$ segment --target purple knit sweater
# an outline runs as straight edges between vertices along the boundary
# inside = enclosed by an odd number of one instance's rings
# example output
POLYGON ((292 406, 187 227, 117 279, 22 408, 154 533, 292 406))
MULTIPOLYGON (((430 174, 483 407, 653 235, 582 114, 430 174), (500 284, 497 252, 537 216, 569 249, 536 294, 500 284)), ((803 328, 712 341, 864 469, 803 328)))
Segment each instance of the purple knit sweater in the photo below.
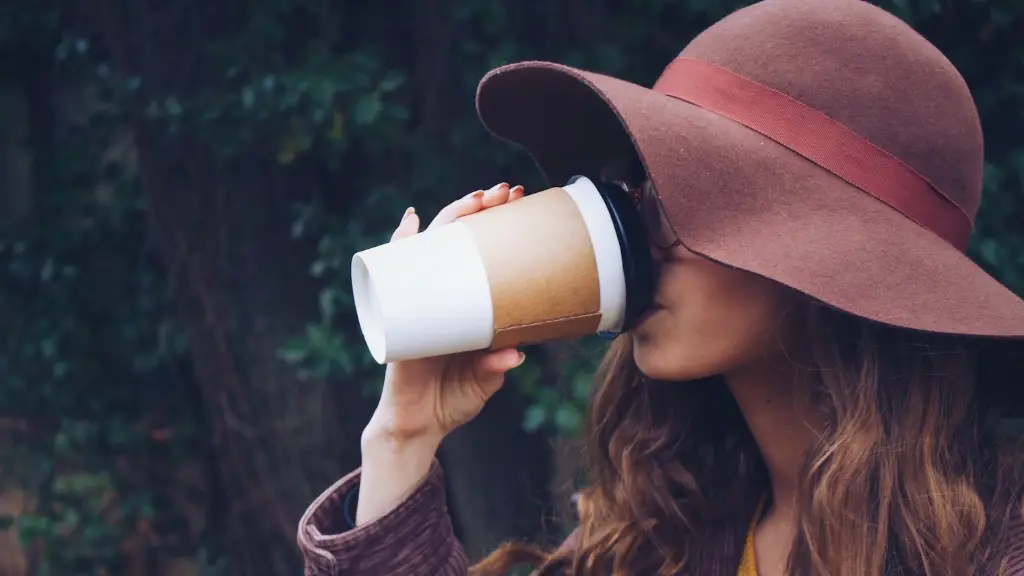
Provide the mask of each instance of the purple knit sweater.
MULTIPOLYGON (((354 503, 345 500, 359 484, 359 470, 354 471, 333 485, 312 503, 300 521, 298 532, 298 543, 304 556, 306 576, 466 576, 468 567, 466 554, 454 534, 446 506, 443 477, 440 465, 435 460, 427 477, 399 506, 381 518, 349 530, 346 503, 354 510, 354 503)), ((702 568, 696 572, 704 576, 735 576, 742 543, 723 542, 718 554, 698 561, 702 568)), ((1018 517, 1008 530, 1005 570, 999 576, 1024 576, 1024 522, 1018 517)))

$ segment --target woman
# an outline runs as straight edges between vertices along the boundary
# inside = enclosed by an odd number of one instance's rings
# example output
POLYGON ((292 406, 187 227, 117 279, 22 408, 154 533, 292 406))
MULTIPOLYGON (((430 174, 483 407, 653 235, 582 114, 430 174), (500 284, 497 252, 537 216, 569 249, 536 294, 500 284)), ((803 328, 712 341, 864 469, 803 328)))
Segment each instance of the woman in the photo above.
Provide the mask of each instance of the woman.
MULTIPOLYGON (((769 0, 732 14, 693 40, 651 89, 545 62, 505 66, 484 78, 478 96, 479 115, 493 132, 528 149, 553 183, 601 171, 635 193, 659 269, 653 307, 629 332, 616 339, 602 366, 587 418, 590 484, 579 501, 580 527, 559 550, 508 545, 474 568, 480 574, 507 574, 515 563, 533 564, 538 574, 862 575, 1024 575, 1021 442, 1000 432, 1000 419, 1021 416, 1020 368, 995 363, 995 354, 1020 363, 1019 339, 1024 337, 1024 303, 974 265, 963 254, 981 196, 982 138, 974 103, 960 75, 936 49, 899 20, 860 0, 769 0)), ((309 574, 466 575, 468 565, 447 518, 436 450, 445 434, 472 418, 524 356, 516 349, 397 363, 387 368, 381 401, 363 436, 363 467, 325 492, 309 509, 298 530, 309 574)), ((521 197, 523 188, 502 185, 461 198, 441 211, 433 225, 521 197)), ((418 216, 409 209, 395 232, 396 239, 418 232, 418 216)))

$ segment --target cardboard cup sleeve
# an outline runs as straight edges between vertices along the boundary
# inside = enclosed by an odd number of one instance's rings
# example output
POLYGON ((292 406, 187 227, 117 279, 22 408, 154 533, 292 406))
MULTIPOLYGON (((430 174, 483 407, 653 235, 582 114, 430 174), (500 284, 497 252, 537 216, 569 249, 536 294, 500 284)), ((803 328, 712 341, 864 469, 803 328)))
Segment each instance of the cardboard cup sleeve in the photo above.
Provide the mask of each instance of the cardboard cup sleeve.
POLYGON ((609 209, 591 180, 579 177, 567 186, 551 188, 410 237, 356 253, 352 261, 353 296, 361 330, 373 358, 380 364, 482 349, 495 349, 622 330, 626 305, 626 284, 621 247, 609 209))

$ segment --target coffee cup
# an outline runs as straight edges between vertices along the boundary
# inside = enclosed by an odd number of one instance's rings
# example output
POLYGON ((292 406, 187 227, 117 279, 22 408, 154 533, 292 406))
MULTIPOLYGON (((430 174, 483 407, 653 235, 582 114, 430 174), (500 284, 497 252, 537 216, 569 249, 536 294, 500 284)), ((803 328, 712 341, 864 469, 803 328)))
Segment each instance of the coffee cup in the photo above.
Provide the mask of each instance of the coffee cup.
POLYGON ((576 176, 564 186, 550 188, 409 237, 355 253, 351 265, 353 295, 360 328, 371 355, 379 364, 478 350, 513 347, 598 334, 609 337, 628 329, 649 303, 652 288, 651 257, 641 217, 624 186, 576 176))

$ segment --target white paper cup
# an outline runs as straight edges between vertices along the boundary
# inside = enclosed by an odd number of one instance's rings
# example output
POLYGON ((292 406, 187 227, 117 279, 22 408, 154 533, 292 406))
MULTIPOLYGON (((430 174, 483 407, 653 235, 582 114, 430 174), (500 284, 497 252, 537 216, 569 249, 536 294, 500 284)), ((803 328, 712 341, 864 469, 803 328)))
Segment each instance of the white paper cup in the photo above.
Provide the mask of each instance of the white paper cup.
POLYGON ((353 294, 360 327, 372 357, 380 364, 489 348, 501 348, 621 330, 625 321, 627 288, 620 242, 613 218, 600 192, 588 178, 577 178, 568 186, 552 188, 410 237, 356 253, 352 261, 353 294))

